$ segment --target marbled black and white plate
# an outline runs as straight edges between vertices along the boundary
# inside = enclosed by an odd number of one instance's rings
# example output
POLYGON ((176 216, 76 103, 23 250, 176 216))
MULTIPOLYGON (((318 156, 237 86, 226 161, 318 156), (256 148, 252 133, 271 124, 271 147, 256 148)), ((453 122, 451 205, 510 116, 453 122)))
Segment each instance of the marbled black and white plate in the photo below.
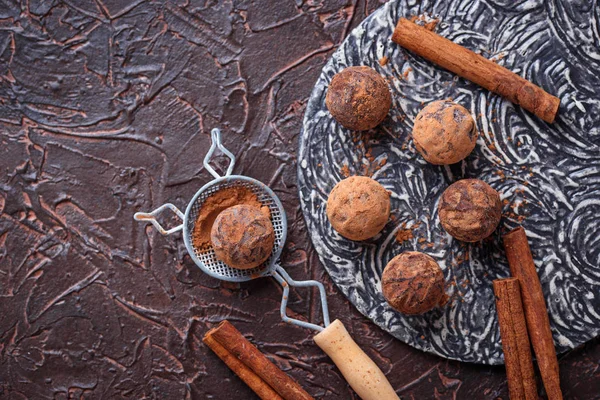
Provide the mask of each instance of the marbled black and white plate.
POLYGON ((298 173, 302 208, 314 246, 330 276, 358 310, 395 337, 419 349, 456 360, 499 365, 503 360, 491 281, 510 275, 498 234, 521 223, 527 230, 549 309, 555 342, 559 351, 566 351, 600 334, 600 7, 598 2, 575 2, 568 0, 503 0, 411 1, 389 1, 354 30, 326 64, 307 105, 301 138, 298 173), (457 77, 404 50, 389 40, 399 17, 426 14, 441 18, 435 32, 488 57, 562 98, 558 119, 551 125, 491 93, 457 77), (410 138, 413 120, 424 103, 450 97, 472 111, 481 134, 475 151, 463 162, 448 168, 429 165, 416 152, 410 138), (327 86, 334 74, 351 65, 369 65, 389 80, 394 99, 391 112, 380 128, 361 134, 344 129, 331 118, 324 103, 327 86), (397 254, 407 249, 424 251, 436 258, 444 271, 450 300, 446 306, 420 316, 406 317, 387 306, 381 293, 381 273, 387 262, 397 254), (392 192, 392 220, 378 237, 361 243, 346 240, 333 231, 324 214, 328 194, 335 184, 348 175, 370 175, 392 192), (436 209, 439 196, 450 183, 466 177, 479 177, 503 194, 504 216, 500 230, 490 239, 471 246, 451 239, 440 227, 436 209), (389 62, 382 66, 378 61, 386 56, 389 62))

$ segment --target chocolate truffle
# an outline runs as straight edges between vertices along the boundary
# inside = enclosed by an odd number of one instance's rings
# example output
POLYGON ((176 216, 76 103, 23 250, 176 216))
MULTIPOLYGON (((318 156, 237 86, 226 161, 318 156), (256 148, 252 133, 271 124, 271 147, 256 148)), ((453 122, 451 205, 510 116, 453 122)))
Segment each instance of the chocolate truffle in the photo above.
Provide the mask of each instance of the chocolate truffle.
POLYGON ((249 189, 243 186, 233 186, 221 189, 207 197, 202 204, 195 223, 192 235, 193 246, 197 249, 204 250, 208 248, 212 245, 211 238, 211 232, 214 222, 219 214, 226 209, 235 205, 243 204, 259 208, 267 218, 271 217, 269 207, 261 204, 256 194, 249 189))
POLYGON ((391 93, 385 80, 374 69, 364 66, 349 67, 333 76, 328 88, 325 101, 328 109, 337 122, 346 128, 357 131, 372 129, 384 120, 391 106, 391 93))
POLYGON ((500 222, 502 207, 499 194, 485 182, 477 179, 464 179, 450 185, 442 195, 438 207, 440 220, 444 229, 456 239, 467 242, 475 242, 485 238, 492 234, 500 222))
POLYGON ((372 238, 380 232, 388 221, 390 213, 390 193, 380 184, 371 178, 360 176, 353 176, 340 181, 332 190, 328 199, 326 208, 327 216, 333 228, 345 238, 358 241, 372 238))
POLYGON ((219 214, 215 220, 211 230, 211 239, 216 258, 233 268, 242 269, 248 269, 256 267, 265 262, 271 254, 274 244, 274 230, 270 220, 259 208, 247 205, 237 205, 226 209, 219 214))
POLYGON ((382 278, 382 291, 387 302, 395 309, 401 313, 411 315, 424 313, 445 302, 446 298, 444 288, 444 278, 442 270, 433 258, 423 253, 414 251, 407 251, 393 258, 385 267, 382 278))
POLYGON ((474 121, 467 109, 460 105, 447 100, 442 100, 430 103, 418 113, 414 123, 413 132, 413 141, 418 151, 428 162, 438 165, 447 165, 456 163, 467 157, 475 147, 478 135, 474 121))

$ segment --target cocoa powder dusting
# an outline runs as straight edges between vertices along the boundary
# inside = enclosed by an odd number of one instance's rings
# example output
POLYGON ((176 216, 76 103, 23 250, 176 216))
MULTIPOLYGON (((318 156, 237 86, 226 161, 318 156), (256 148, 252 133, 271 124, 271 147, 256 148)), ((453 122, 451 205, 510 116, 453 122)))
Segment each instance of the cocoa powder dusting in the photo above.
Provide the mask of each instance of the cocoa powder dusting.
POLYGON ((399 230, 396 234, 396 241, 399 243, 403 243, 403 242, 408 240, 413 239, 413 234, 411 230, 409 229, 401 229, 403 230, 399 230))
POLYGON ((341 172, 342 175, 346 178, 350 176, 350 172, 348 164, 344 164, 342 167, 341 172))
MULTIPOLYGON (((362 132, 359 134, 353 135, 352 141, 356 146, 356 152, 360 160, 361 165, 356 165, 355 170, 360 172, 361 176, 367 176, 371 177, 383 167, 387 164, 387 155, 383 154, 377 156, 373 156, 372 149, 368 147, 369 143, 373 140, 378 140, 376 135, 369 132, 362 132)), ((348 164, 343 164, 340 173, 346 178, 350 176, 351 174, 348 164)))
POLYGON ((410 21, 423 26, 423 28, 427 29, 428 30, 433 31, 437 25, 440 21, 440 19, 438 18, 432 19, 434 18, 427 13, 424 13, 420 15, 414 15, 408 19, 410 20, 410 21))
POLYGON ((413 239, 413 233, 412 228, 406 228, 406 224, 405 221, 402 225, 401 229, 398 230, 395 237, 397 242, 400 243, 413 239))
POLYGON ((235 186, 222 189, 212 195, 205 200, 200 209, 192 235, 192 241, 195 248, 200 249, 205 249, 211 246, 211 230, 215 220, 220 213, 226 209, 233 206, 242 204, 252 206, 260 209, 262 213, 270 219, 271 215, 268 207, 262 205, 259 201, 257 196, 250 189, 240 186, 235 186))

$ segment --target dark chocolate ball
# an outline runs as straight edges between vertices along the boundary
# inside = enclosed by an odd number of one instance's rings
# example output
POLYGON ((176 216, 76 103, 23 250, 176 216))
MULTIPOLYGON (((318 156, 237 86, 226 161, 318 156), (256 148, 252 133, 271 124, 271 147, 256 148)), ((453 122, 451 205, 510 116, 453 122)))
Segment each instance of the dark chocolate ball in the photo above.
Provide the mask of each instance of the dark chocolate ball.
POLYGON ((358 241, 365 240, 373 237, 381 231, 388 221, 390 213, 390 193, 380 184, 371 178, 362 176, 353 176, 339 182, 330 193, 326 207, 327 216, 333 228, 345 238, 358 241))
POLYGON ((419 112, 415 120, 412 135, 415 146, 419 152, 428 162, 438 165, 447 165, 456 163, 467 157, 475 147, 478 135, 474 119, 468 111, 462 106, 447 100, 433 101, 419 112))
POLYGON ((395 309, 401 313, 411 315, 424 313, 445 302, 446 298, 444 287, 444 278, 442 270, 433 258, 423 253, 414 251, 407 251, 393 258, 385 267, 382 278, 382 291, 387 302, 395 309))
POLYGON ((385 80, 374 69, 364 66, 349 67, 338 73, 332 79, 328 88, 325 101, 328 109, 337 122, 346 128, 357 131, 372 129, 384 120, 391 106, 391 93, 385 80))
POLYGON ((497 227, 501 219, 502 205, 498 192, 482 181, 477 179, 464 179, 454 183, 447 188, 442 195, 438 207, 440 221, 444 229, 456 239, 467 242, 475 242, 485 238, 492 234, 497 227))
POLYGON ((272 252, 275 238, 273 226, 270 220, 259 208, 246 205, 237 205, 226 209, 219 214, 215 220, 211 230, 211 239, 216 258, 233 268, 242 269, 249 269, 259 266, 267 260, 272 252))

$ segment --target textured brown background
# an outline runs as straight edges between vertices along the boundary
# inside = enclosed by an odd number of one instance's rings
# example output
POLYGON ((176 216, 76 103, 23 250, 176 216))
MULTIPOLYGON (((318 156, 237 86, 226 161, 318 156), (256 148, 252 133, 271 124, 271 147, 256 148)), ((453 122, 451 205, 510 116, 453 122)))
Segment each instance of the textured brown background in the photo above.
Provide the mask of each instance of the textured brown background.
MULTIPOLYGON (((297 196, 295 154, 305 103, 324 62, 349 31, 381 4, 374 1, 184 1, 172 2, 101 0, 32 0, 20 2, 1 0, 0 5, 0 315, 0 398, 19 399, 85 398, 230 399, 253 398, 252 392, 201 343, 202 334, 225 317, 317 398, 350 399, 354 396, 334 366, 312 342, 313 332, 281 323, 278 310, 281 290, 273 280, 263 279, 241 285, 225 284, 203 275, 187 255, 180 235, 164 237, 132 220, 133 213, 171 202, 182 208, 199 187, 211 179, 201 165, 212 127, 222 127, 226 145, 239 157, 236 172, 258 178, 272 187, 285 204, 290 228, 282 264, 295 279, 319 279, 326 284, 332 316, 342 320, 360 345, 378 362, 402 398, 477 399, 508 398, 503 369, 447 361, 412 349, 370 324, 341 296, 323 270, 307 238, 297 196)), ((561 357, 561 376, 566 399, 600 399, 600 347, 596 341, 561 357)), ((299 289, 291 297, 290 312, 320 320, 317 293, 299 289)))

